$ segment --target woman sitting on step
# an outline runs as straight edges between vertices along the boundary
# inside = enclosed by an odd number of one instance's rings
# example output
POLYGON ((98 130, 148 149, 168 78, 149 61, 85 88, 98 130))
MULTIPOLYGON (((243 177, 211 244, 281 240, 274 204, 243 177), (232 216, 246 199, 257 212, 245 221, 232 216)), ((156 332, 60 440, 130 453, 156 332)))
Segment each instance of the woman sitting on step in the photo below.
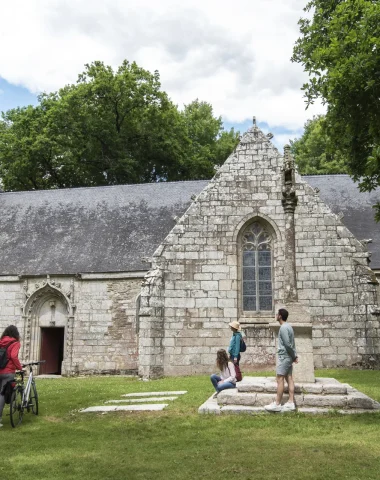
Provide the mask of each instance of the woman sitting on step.
POLYGON ((214 374, 210 376, 211 381, 217 393, 225 389, 234 388, 236 387, 236 375, 235 368, 233 362, 229 361, 228 355, 225 349, 221 349, 217 351, 217 355, 216 364, 220 371, 220 375, 214 374))

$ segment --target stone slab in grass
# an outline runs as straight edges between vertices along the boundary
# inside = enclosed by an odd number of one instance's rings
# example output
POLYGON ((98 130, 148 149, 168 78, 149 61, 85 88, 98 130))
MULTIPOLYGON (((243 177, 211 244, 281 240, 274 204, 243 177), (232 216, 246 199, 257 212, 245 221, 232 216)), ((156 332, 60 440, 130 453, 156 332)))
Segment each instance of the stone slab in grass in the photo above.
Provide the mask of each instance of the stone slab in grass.
POLYGON ((162 392, 152 392, 132 393, 120 395, 123 397, 148 397, 157 396, 178 395, 182 395, 187 393, 187 391, 166 391, 162 392))
POLYGON ((174 396, 172 397, 157 397, 137 398, 127 398, 120 400, 110 400, 105 402, 106 404, 109 403, 140 403, 156 401, 172 401, 177 399, 178 397, 174 396))
POLYGON ((100 406, 95 406, 91 407, 81 410, 81 413, 98 412, 104 412, 127 411, 159 411, 164 409, 169 404, 145 404, 143 405, 130 405, 100 406))

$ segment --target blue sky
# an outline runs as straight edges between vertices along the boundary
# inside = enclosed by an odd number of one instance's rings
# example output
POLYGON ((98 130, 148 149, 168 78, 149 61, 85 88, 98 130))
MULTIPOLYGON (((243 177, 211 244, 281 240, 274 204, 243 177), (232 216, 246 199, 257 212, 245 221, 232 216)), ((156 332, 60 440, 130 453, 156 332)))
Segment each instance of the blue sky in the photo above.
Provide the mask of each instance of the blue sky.
POLYGON ((13 85, 9 83, 4 79, 0 78, 0 111, 5 111, 9 109, 24 106, 29 104, 34 105, 38 103, 37 96, 24 87, 13 85))

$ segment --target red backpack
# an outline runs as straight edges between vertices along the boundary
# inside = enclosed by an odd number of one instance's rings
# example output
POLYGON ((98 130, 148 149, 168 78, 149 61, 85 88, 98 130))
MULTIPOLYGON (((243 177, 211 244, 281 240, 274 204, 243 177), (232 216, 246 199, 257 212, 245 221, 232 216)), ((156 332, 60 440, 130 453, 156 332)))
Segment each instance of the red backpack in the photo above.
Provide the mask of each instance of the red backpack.
POLYGON ((242 375, 239 365, 235 364, 234 364, 236 376, 237 383, 238 382, 242 381, 242 375))

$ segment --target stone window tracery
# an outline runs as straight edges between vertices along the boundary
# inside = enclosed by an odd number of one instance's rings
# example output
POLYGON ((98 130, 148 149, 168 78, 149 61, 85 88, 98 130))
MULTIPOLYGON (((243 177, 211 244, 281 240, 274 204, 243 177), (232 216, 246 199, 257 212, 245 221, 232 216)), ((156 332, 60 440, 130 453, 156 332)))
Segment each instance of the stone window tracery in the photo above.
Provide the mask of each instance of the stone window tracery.
POLYGON ((248 225, 243 232, 242 237, 242 256, 242 297, 243 311, 248 312, 269 311, 273 310, 272 266, 272 253, 273 243, 272 236, 265 227, 264 225, 256 221, 248 225))

